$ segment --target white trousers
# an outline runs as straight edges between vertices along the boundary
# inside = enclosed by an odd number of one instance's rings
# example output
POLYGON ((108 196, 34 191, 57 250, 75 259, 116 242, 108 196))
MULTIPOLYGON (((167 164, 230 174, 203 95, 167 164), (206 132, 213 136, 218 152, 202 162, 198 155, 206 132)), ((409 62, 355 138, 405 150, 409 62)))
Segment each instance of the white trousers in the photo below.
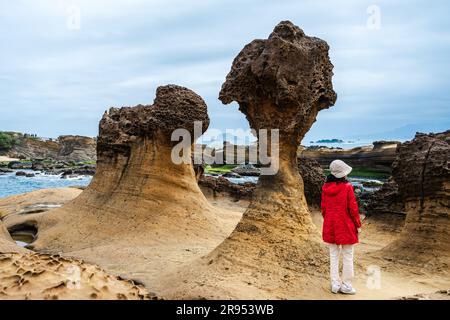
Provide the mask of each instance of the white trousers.
POLYGON ((332 283, 336 283, 341 282, 339 270, 339 266, 340 254, 342 252, 343 259, 342 282, 346 284, 351 286, 351 282, 354 276, 353 261, 354 245, 343 245, 329 244, 330 256, 330 275, 332 283))

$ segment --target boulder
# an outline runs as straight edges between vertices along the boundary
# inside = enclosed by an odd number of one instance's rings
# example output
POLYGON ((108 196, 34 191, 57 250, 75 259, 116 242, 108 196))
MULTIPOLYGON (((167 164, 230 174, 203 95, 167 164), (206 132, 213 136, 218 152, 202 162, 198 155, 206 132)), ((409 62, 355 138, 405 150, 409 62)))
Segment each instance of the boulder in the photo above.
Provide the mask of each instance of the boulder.
POLYGON ((364 193, 360 199, 363 204, 362 210, 365 211, 366 216, 370 216, 374 215, 388 213, 386 214, 393 213, 406 215, 404 203, 400 197, 398 191, 398 185, 392 177, 391 179, 382 185, 381 188, 373 192, 368 193, 364 193))
POLYGON ((222 195, 231 197, 236 200, 249 199, 251 198, 255 188, 256 184, 249 182, 241 184, 236 184, 231 182, 223 177, 202 176, 198 182, 200 187, 204 193, 212 192, 212 196, 215 197, 222 195))
POLYGON ((12 162, 9 162, 8 167, 10 169, 16 170, 25 169, 31 169, 32 167, 32 163, 30 162, 10 161, 12 162))
POLYGON ((325 181, 325 174, 319 163, 315 160, 301 157, 297 159, 299 172, 303 180, 304 184, 304 191, 307 203, 310 206, 320 207, 321 201, 322 186, 325 181))
POLYGON ((242 176, 237 173, 233 172, 227 172, 223 174, 222 173, 221 177, 228 178, 242 178, 242 176))
POLYGON ((233 172, 240 175, 241 176, 259 176, 261 172, 260 173, 260 169, 256 167, 252 164, 248 163, 249 164, 241 164, 236 167, 232 169, 232 173, 233 172))

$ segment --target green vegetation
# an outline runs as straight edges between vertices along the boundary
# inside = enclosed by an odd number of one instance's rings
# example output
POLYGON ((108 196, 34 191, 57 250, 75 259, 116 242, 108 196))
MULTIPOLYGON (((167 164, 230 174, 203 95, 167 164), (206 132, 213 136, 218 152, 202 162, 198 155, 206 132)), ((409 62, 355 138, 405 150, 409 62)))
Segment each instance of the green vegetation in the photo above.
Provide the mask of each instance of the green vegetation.
POLYGON ((0 150, 9 150, 17 143, 17 139, 15 137, 13 133, 7 132, 0 132, 0 150))
POLYGON ((223 174, 231 171, 231 170, 237 166, 238 165, 230 164, 224 164, 226 165, 215 166, 207 165, 205 168, 205 173, 214 174, 223 174))
POLYGON ((96 163, 96 161, 94 160, 90 160, 86 161, 78 162, 78 165, 95 165, 96 163))
MULTIPOLYGON (((377 171, 370 168, 369 168, 357 167, 359 168, 354 168, 349 176, 352 177, 370 178, 377 179, 387 179, 391 176, 390 175, 389 173, 377 171)), ((326 175, 330 174, 330 170, 328 169, 324 169, 324 171, 326 175)))

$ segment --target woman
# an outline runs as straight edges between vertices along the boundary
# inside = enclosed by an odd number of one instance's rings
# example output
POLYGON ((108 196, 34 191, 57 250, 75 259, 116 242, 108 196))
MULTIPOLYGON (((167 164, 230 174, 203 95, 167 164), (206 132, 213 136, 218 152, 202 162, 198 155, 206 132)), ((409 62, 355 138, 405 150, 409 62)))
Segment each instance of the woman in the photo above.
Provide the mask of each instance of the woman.
POLYGON ((321 207, 324 220, 323 227, 323 240, 329 244, 330 260, 331 291, 335 293, 339 292, 347 294, 355 294, 356 290, 352 287, 353 269, 353 260, 354 244, 358 243, 358 233, 360 232, 361 224, 358 208, 352 185, 346 180, 346 176, 351 172, 352 168, 340 160, 334 160, 330 165, 330 174, 322 188, 322 198, 321 207), (339 273, 339 258, 342 250, 343 262, 342 283, 339 273))

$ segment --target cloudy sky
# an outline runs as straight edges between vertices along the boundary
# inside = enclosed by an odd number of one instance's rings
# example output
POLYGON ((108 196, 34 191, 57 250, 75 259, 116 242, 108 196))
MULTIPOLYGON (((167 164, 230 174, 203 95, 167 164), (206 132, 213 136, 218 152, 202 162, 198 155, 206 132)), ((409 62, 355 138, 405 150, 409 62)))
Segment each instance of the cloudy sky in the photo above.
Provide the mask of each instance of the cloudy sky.
POLYGON ((291 20, 308 34, 322 38, 330 44, 330 55, 335 68, 333 82, 339 99, 334 107, 321 112, 306 139, 360 136, 385 132, 411 132, 417 129, 432 131, 448 129, 450 121, 450 35, 448 15, 450 8, 449 1, 390 1, 386 0, 310 1, 293 0, 275 1, 247 0, 160 0, 0 0, 0 130, 27 132, 49 137, 67 134, 96 135, 98 122, 104 110, 110 107, 152 103, 156 86, 171 83, 187 86, 202 96, 208 104, 212 127, 223 130, 227 128, 248 128, 247 122, 235 104, 224 107, 216 97, 234 58, 245 44, 256 38, 266 38, 280 20, 291 20))

